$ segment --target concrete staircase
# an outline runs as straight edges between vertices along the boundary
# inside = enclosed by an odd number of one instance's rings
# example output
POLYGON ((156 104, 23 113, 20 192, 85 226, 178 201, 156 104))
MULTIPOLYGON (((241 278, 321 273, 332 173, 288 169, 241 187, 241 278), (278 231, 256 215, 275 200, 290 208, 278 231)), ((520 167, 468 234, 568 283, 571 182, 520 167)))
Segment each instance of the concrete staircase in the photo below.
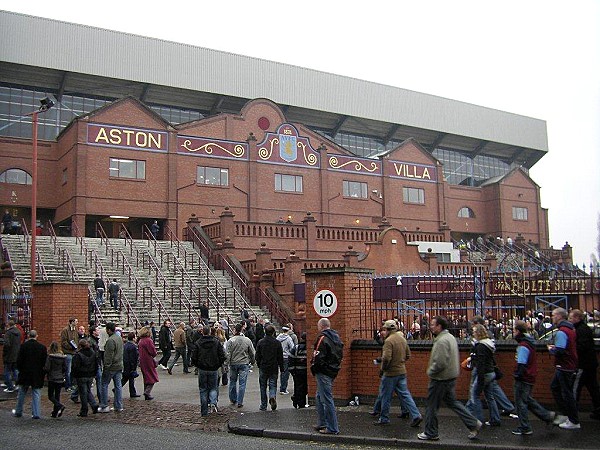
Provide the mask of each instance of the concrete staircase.
MULTIPOLYGON (((199 304, 204 301, 208 305, 211 320, 226 319, 231 326, 240 319, 240 306, 244 306, 252 316, 269 318, 268 311, 247 304, 245 299, 235 287, 227 273, 210 269, 199 253, 194 250, 192 242, 183 242, 112 239, 37 236, 36 247, 44 268, 44 273, 38 273, 38 279, 61 281, 87 281, 90 285, 90 299, 95 298, 93 283, 96 273, 101 274, 107 287, 114 277, 120 285, 123 308, 120 312, 110 307, 106 291, 104 305, 100 310, 100 318, 134 328, 138 322, 153 321, 158 325, 168 317, 175 323, 199 317, 199 304)), ((16 277, 21 285, 29 291, 30 277, 30 255, 24 237, 3 235, 2 240, 3 246, 7 249, 16 277)))

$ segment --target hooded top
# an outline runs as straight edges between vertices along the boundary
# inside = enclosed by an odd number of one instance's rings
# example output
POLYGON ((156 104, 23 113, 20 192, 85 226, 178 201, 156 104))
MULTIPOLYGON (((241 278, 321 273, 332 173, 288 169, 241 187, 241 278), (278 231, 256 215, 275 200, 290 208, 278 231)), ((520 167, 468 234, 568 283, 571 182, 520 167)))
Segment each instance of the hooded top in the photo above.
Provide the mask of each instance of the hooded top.
POLYGON ((534 384, 537 376, 537 360, 534 340, 530 334, 521 334, 515 338, 518 343, 516 351, 516 361, 517 365, 514 375, 515 380, 521 381, 530 384, 534 384))
POLYGON ((311 368, 311 372, 314 374, 320 373, 328 376, 332 378, 336 377, 341 367, 341 363, 343 356, 343 344, 336 331, 331 329, 324 329, 319 335, 315 343, 311 368))
POLYGON ((480 339, 475 345, 474 350, 474 366, 477 370, 478 382, 483 383, 485 374, 492 372, 494 372, 495 362, 494 358, 495 346, 494 342, 489 338, 480 339))
POLYGON ((283 355, 284 359, 288 359, 294 347, 294 343, 292 339, 287 333, 288 332, 283 332, 278 335, 276 339, 281 343, 283 351, 283 355))

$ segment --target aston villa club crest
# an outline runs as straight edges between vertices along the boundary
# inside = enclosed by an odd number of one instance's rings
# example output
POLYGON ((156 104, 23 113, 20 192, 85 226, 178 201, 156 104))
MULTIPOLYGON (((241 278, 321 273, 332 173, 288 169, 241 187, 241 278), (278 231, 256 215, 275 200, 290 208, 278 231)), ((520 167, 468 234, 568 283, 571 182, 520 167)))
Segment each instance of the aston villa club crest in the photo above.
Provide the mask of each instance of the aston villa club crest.
POLYGON ((297 145, 296 136, 287 135, 279 134, 279 142, 280 140, 279 148, 280 158, 287 162, 294 162, 297 158, 297 145))

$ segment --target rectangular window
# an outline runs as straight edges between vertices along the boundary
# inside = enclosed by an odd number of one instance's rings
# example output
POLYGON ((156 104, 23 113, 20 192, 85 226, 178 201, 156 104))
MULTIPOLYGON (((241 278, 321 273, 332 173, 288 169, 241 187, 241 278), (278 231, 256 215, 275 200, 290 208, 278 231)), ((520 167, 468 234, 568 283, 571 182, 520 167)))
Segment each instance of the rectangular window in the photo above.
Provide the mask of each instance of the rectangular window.
POLYGON ((512 209, 513 219, 516 220, 527 221, 528 219, 528 212, 527 208, 523 207, 517 207, 513 206, 512 209))
POLYGON ((197 166, 197 184, 219 186, 228 186, 228 182, 229 176, 227 168, 197 166))
POLYGON ((145 161, 135 160, 131 160, 116 158, 110 158, 110 163, 109 176, 119 178, 135 179, 144 180, 145 178, 145 161))
POLYGON ((301 176, 295 175, 275 174, 275 191, 284 192, 288 192, 303 193, 303 177, 301 176))
POLYGON ((63 185, 67 183, 68 178, 68 174, 67 169, 66 167, 62 172, 62 183, 63 185))
POLYGON ((368 188, 367 183, 362 182, 358 182, 343 180, 343 196, 353 198, 361 198, 366 199, 367 197, 368 188))
POLYGON ((424 189, 417 188, 403 187, 403 201, 406 203, 421 204, 425 204, 424 197, 424 189))

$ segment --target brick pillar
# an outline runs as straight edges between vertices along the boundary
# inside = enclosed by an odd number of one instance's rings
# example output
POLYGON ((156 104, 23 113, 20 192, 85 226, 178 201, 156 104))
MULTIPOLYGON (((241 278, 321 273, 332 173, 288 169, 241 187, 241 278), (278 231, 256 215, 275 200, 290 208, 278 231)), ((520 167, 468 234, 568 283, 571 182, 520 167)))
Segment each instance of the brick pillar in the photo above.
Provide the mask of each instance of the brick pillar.
POLYGON ((235 216, 228 206, 224 210, 220 216, 221 236, 220 236, 223 241, 227 238, 229 238, 232 245, 235 245, 235 233, 234 218, 235 216))
POLYGON ((284 282, 285 280, 284 291, 286 293, 293 293, 295 283, 302 283, 302 274, 301 272, 303 264, 302 260, 297 256, 295 250, 291 250, 290 253, 286 259, 284 269, 284 282))
POLYGON ((272 251, 267 247, 265 242, 262 242, 259 251, 255 252, 256 258, 256 271, 262 274, 262 272, 268 270, 273 269, 272 260, 272 251))
MULTIPOLYGON (((372 269, 342 267, 337 268, 303 269, 306 281, 306 324, 308 355, 309 362, 312 355, 312 350, 318 334, 317 327, 317 322, 321 318, 314 309, 313 302, 315 297, 318 292, 325 289, 334 293, 337 299, 337 309, 333 315, 329 317, 331 324, 331 328, 337 331, 344 344, 344 357, 341 369, 335 381, 333 394, 337 404, 346 405, 348 401, 354 395, 351 372, 352 362, 350 348, 353 338, 353 331, 357 326, 360 319, 361 309, 361 296, 364 303, 364 297, 372 295, 370 290, 358 289, 358 277, 373 273, 372 269)), ((315 378, 309 373, 308 380, 309 396, 314 397, 316 390, 315 378)))
POLYGON ((38 341, 47 346, 54 340, 59 340, 61 331, 68 323, 69 318, 74 317, 78 319, 79 323, 87 327, 89 319, 88 304, 89 304, 88 289, 89 283, 79 282, 35 282, 32 287, 32 328, 38 332, 38 341))

